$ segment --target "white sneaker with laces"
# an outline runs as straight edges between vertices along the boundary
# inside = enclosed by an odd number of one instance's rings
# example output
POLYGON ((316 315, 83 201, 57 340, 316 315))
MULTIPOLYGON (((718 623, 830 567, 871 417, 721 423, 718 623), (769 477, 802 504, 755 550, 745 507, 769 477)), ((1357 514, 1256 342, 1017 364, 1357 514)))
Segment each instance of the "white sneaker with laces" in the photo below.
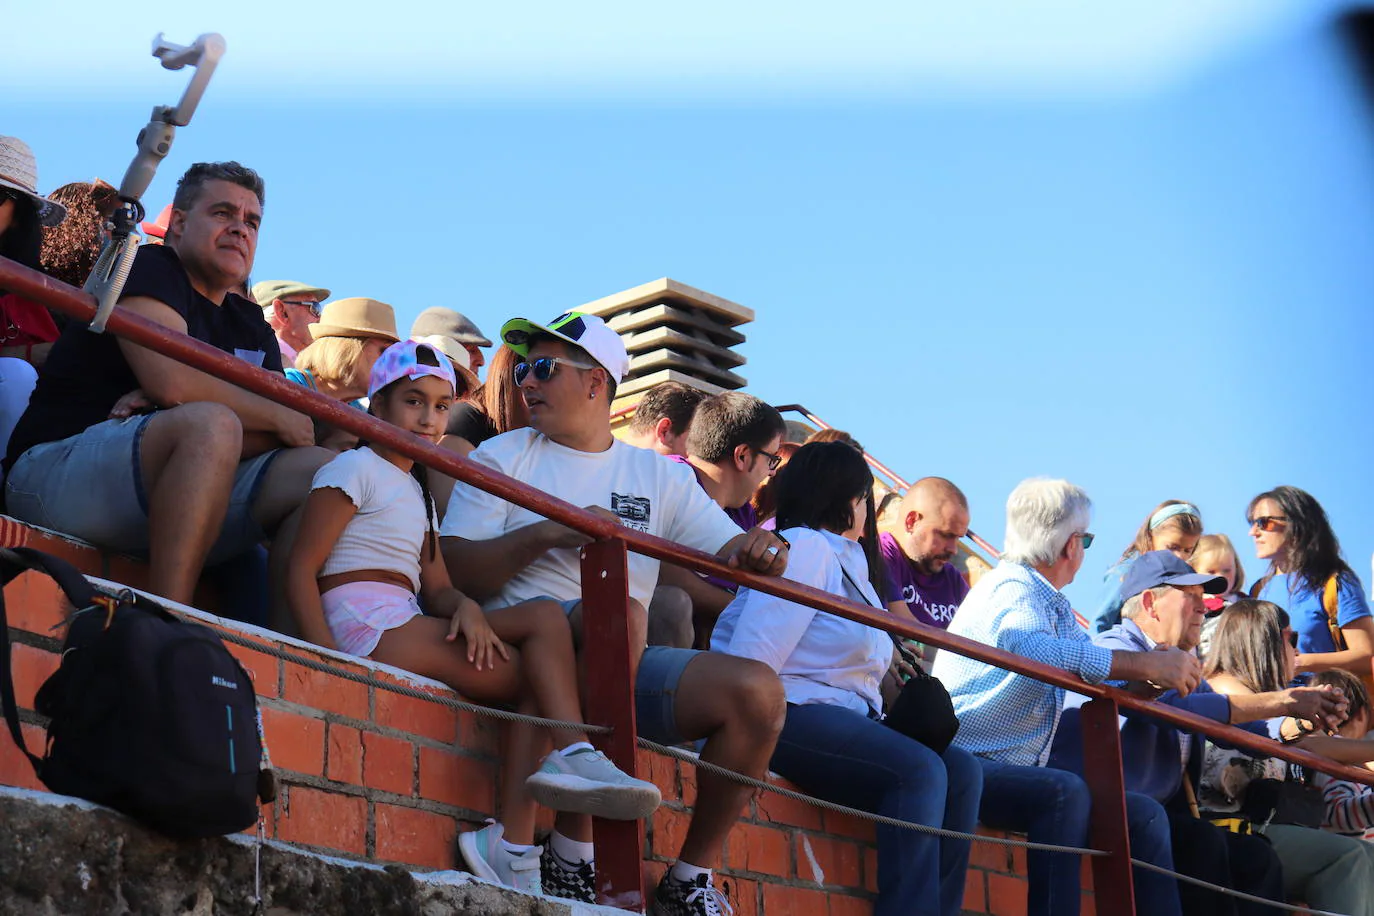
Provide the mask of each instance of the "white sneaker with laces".
POLYGON ((677 882, 668 874, 664 874, 649 904, 646 916, 733 916, 734 911, 724 895, 712 885, 710 877, 703 873, 691 882, 677 882))
POLYGON ((650 816, 660 803, 662 797, 657 787, 649 782, 633 778, 617 768, 598 750, 584 749, 565 756, 559 751, 552 752, 544 760, 538 770, 528 778, 526 784, 536 801, 554 810, 568 811, 617 820, 637 820, 650 816))
POLYGON ((505 827, 494 821, 488 821, 488 827, 458 835, 457 844, 461 858, 471 873, 485 880, 512 888, 523 893, 542 894, 540 863, 542 849, 538 845, 518 855, 506 850, 501 844, 505 827))

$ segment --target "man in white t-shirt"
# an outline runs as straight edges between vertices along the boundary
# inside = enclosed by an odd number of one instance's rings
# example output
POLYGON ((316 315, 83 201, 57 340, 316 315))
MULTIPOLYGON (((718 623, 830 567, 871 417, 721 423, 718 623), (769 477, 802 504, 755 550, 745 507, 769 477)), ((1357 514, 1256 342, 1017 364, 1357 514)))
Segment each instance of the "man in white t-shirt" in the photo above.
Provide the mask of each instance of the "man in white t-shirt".
MULTIPOLYGON (((530 410, 532 426, 492 438, 468 457, 574 504, 596 509, 630 527, 711 553, 742 569, 778 576, 786 567, 787 547, 774 533, 757 529, 743 533, 698 484, 691 469, 615 439, 610 430, 610 404, 629 363, 621 339, 596 316, 568 313, 543 326, 518 318, 502 327, 501 339, 526 359, 514 371, 530 410)), ((637 718, 641 735, 669 744, 706 738, 701 758, 759 778, 763 776, 785 714, 785 699, 775 674, 765 665, 726 655, 654 646, 644 650, 635 679, 637 718)), ((443 552, 455 585, 486 606, 504 606, 538 596, 562 601, 579 624, 581 591, 579 549, 590 538, 461 482, 454 489, 441 530, 443 552)), ((711 885, 711 869, 751 790, 700 771, 694 815, 677 862, 664 877, 650 903, 650 914, 696 916, 718 911, 719 894, 711 885)), ((590 901, 592 890, 590 820, 561 814, 545 854, 544 892, 590 901)), ((632 646, 644 646, 645 612, 657 582, 659 561, 632 552, 628 559, 632 646)))

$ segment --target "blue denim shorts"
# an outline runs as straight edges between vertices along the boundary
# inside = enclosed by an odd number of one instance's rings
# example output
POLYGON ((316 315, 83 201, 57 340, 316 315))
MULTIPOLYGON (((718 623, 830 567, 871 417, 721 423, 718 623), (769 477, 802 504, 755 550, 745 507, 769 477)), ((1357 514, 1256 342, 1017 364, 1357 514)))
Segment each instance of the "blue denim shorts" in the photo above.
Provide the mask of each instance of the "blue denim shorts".
POLYGON ((703 653, 697 650, 673 648, 661 646, 648 646, 644 651, 637 673, 635 686, 636 722, 639 735, 657 743, 671 745, 684 743, 686 739, 678 732, 674 708, 682 673, 691 661, 703 653))
MULTIPOLYGON (((141 438, 153 414, 97 423, 76 436, 31 447, 15 463, 5 482, 6 511, 21 521, 64 533, 107 549, 146 557, 149 545, 148 503, 142 479, 140 451, 141 438)), ((222 530, 209 555, 208 564, 232 557, 267 537, 252 516, 251 507, 277 451, 271 451, 239 463, 222 530)))

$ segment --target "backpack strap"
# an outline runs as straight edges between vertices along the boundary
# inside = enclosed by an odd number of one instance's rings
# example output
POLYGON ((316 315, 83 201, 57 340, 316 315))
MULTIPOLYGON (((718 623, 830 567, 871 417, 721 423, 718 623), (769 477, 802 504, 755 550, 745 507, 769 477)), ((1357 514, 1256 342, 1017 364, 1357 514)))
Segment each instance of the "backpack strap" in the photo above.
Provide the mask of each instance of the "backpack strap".
POLYGON ((79 607, 89 606, 95 594, 94 590, 81 574, 67 562, 28 548, 0 549, 0 705, 10 732, 17 746, 31 762, 36 772, 41 773, 43 760, 29 751, 20 725, 16 697, 13 686, 10 638, 2 586, 7 584, 27 569, 35 569, 51 576, 73 602, 81 600, 79 607))
POLYGON ((1322 604, 1327 616, 1328 625, 1334 645, 1337 651, 1343 651, 1348 648, 1338 622, 1338 602, 1339 580, 1338 575, 1333 575, 1326 582, 1323 589, 1322 604))

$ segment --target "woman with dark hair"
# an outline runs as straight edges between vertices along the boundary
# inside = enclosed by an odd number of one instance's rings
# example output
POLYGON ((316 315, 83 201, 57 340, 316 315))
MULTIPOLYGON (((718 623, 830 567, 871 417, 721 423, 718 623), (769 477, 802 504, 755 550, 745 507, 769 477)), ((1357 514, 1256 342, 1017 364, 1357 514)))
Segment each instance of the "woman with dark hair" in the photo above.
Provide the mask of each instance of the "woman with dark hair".
POLYGON ((1156 550, 1167 550, 1186 562, 1190 562, 1195 548, 1204 530, 1199 510, 1192 503, 1171 499, 1163 502, 1143 521, 1134 538, 1105 576, 1105 588, 1097 608, 1088 618, 1089 635, 1103 632, 1120 623, 1123 599, 1119 592, 1121 583, 1127 569, 1138 556, 1156 550))
MULTIPOLYGON (((762 661, 780 674, 788 702, 785 724, 769 767, 822 798, 896 818, 967 833, 975 827, 981 791, 981 769, 969 753, 950 746, 942 755, 882 723, 879 685, 893 657, 893 641, 884 631, 743 587, 716 623, 711 649, 762 661)), ((873 479, 861 453, 843 442, 804 445, 776 476, 777 528, 791 544, 786 578, 883 609, 885 574, 873 524, 873 479)), ((876 915, 917 914, 952 916, 961 911, 970 843, 883 825, 878 826, 878 894, 874 910, 876 915)))
MULTIPOLYGON (((488 380, 461 402, 455 403, 448 422, 445 436, 438 442, 442 448, 464 457, 488 439, 530 425, 529 411, 519 386, 515 383, 514 366, 524 359, 504 343, 495 352, 488 367, 488 380)), ((430 485, 438 504, 441 517, 446 512, 448 500, 456 483, 455 479, 431 470, 430 485)))
POLYGON ((1284 606, 1298 635, 1297 672, 1304 673, 1339 668, 1349 671, 1369 682, 1374 651, 1374 621, 1358 577, 1342 557, 1339 543, 1322 506, 1308 493, 1295 487, 1281 486, 1254 497, 1246 512, 1258 559, 1270 560, 1268 572, 1252 587, 1252 596, 1284 606))
MULTIPOLYGON (((1283 865, 1285 894, 1314 908, 1355 916, 1374 914, 1374 846, 1360 840, 1290 823, 1269 823, 1263 831, 1283 865)), ((1298 635, 1290 626, 1289 616, 1281 607, 1267 600, 1241 599, 1226 609, 1215 630, 1204 674, 1205 681, 1220 694, 1243 696, 1283 690, 1292 681, 1298 656, 1298 635)), ((1275 758, 1256 758, 1235 749, 1217 747, 1208 741, 1197 798, 1205 813, 1232 818, 1244 812, 1257 823, 1271 818, 1248 796, 1257 779, 1274 780, 1281 784, 1289 779, 1289 764, 1275 758)), ((1315 734, 1300 741, 1302 748, 1354 764, 1374 756, 1370 743, 1315 734)), ((1292 720, 1285 720, 1284 734, 1297 734, 1292 720)))

